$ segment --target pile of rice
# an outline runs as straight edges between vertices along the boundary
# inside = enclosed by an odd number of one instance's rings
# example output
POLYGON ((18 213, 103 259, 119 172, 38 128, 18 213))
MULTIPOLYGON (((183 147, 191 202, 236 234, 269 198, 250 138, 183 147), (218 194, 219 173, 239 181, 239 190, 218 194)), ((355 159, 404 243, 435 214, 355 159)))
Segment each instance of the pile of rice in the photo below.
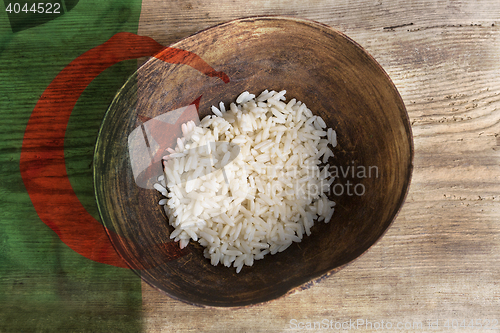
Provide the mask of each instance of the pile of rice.
POLYGON ((336 132, 327 126, 322 118, 314 115, 305 104, 293 99, 286 103, 285 91, 278 92, 265 90, 257 97, 247 91, 241 94, 227 111, 222 101, 218 107, 212 106, 213 115, 205 117, 198 127, 191 121, 182 126, 183 138, 178 138, 176 149, 168 149, 170 154, 164 157, 164 176, 160 176, 154 187, 166 197, 159 202, 164 208, 171 224, 175 229, 170 236, 184 248, 191 239, 205 247, 204 255, 215 265, 234 266, 238 274, 244 265, 252 266, 254 261, 263 258, 266 254, 284 251, 294 242, 300 242, 304 234, 309 236, 315 220, 328 223, 333 215, 335 203, 327 198, 326 194, 334 180, 329 171, 328 159, 334 155, 330 148, 337 145, 336 132))

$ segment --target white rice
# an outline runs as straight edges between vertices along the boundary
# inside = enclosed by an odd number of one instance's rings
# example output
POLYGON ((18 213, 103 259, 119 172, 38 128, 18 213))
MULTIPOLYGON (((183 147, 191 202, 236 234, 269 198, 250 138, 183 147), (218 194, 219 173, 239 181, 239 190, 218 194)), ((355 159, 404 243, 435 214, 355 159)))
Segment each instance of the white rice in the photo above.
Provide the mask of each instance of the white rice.
POLYGON ((265 90, 257 97, 245 90, 227 110, 222 102, 211 109, 215 116, 206 116, 198 127, 191 121, 182 126, 183 138, 178 138, 176 150, 168 149, 169 154, 164 159, 164 176, 160 176, 155 188, 166 197, 158 203, 164 207, 170 223, 175 229, 170 237, 185 247, 191 238, 205 247, 204 255, 215 265, 234 266, 238 274, 244 265, 252 266, 254 261, 261 259, 266 255, 284 251, 294 242, 300 242, 304 235, 309 235, 315 220, 327 223, 332 219, 335 203, 325 195, 333 181, 327 165, 321 168, 321 163, 326 163, 333 154, 330 148, 337 145, 336 133, 319 117, 313 115, 306 105, 293 99, 285 103, 285 90, 278 92, 265 90), (214 142, 228 142, 234 145, 216 145, 214 142), (237 144, 241 152, 234 151, 237 144), (237 157, 230 161, 232 155, 237 157))

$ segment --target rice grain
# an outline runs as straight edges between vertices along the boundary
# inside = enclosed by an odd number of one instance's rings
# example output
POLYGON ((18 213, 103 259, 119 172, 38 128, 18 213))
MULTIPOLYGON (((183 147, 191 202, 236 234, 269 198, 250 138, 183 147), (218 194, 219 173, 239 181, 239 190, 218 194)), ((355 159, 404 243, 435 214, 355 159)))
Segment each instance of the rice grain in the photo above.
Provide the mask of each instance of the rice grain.
POLYGON ((158 202, 163 207, 174 230, 170 235, 183 248, 192 240, 205 247, 204 255, 214 265, 233 266, 238 274, 244 265, 252 266, 255 260, 263 259, 265 255, 284 251, 296 242, 300 242, 304 235, 310 235, 315 220, 327 223, 332 219, 335 203, 325 195, 333 182, 327 165, 320 170, 320 165, 333 156, 331 148, 337 145, 336 132, 327 126, 323 119, 314 115, 305 104, 295 99, 286 102, 285 89, 279 92, 265 90, 256 97, 245 90, 227 110, 223 102, 211 107, 213 115, 205 117, 197 127, 192 121, 182 125, 183 138, 178 138, 176 149, 167 149, 163 164, 164 174, 154 186, 165 197, 158 202), (240 149, 238 154, 231 145, 240 149), (215 142, 228 142, 221 146, 215 142))

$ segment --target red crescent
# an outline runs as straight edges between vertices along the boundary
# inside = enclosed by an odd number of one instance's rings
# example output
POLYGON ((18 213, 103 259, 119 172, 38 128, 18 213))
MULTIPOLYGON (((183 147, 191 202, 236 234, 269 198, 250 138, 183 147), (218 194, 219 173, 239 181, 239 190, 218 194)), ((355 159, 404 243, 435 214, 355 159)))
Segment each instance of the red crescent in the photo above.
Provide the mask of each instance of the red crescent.
MULTIPOLYGON (((186 64, 212 77, 219 77, 226 83, 230 81, 226 74, 216 71, 195 54, 182 50, 163 46, 150 38, 125 32, 116 34, 104 43, 82 54, 62 70, 45 90, 31 114, 24 135, 20 160, 20 171, 24 184, 39 218, 56 233, 63 242, 76 252, 89 259, 97 262, 124 268, 138 268, 128 266, 124 260, 117 254, 110 241, 102 224, 89 214, 79 200, 70 183, 66 169, 64 153, 64 141, 68 122, 74 106, 82 93, 92 80, 109 67, 121 61, 146 56, 154 56, 166 62, 177 64, 186 64)), ((163 244, 165 252, 171 255, 165 260, 174 260, 185 254, 174 241, 163 244)))

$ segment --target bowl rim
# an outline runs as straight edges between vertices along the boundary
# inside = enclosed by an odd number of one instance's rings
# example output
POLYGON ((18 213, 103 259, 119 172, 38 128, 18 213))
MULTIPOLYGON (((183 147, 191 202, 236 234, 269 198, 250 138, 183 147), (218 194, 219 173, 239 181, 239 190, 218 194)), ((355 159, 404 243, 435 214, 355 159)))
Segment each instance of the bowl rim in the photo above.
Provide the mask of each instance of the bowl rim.
MULTIPOLYGON (((291 288, 280 296, 267 300, 249 304, 241 305, 213 305, 193 302, 173 295, 144 279, 142 277, 139 271, 130 267, 142 280, 150 286, 171 298, 187 304, 202 308, 225 309, 240 309, 264 305, 292 294, 308 289, 357 261, 378 243, 384 236, 391 227, 400 213, 406 201, 411 186, 414 168, 414 146, 413 133, 410 118, 405 104, 395 84, 388 74, 380 64, 364 47, 341 31, 331 26, 324 23, 309 19, 286 15, 256 15, 242 17, 222 22, 197 31, 187 36, 181 38, 166 46, 174 48, 179 44, 186 40, 193 38, 206 31, 241 22, 262 21, 267 20, 271 21, 276 20, 286 22, 292 22, 304 24, 310 27, 325 29, 336 34, 345 39, 359 50, 370 59, 371 63, 376 66, 383 75, 396 94, 398 102, 403 107, 401 114, 406 136, 409 143, 409 162, 406 168, 408 171, 408 178, 398 202, 397 207, 387 226, 376 240, 364 251, 352 260, 334 268, 325 273, 312 278, 307 282, 291 288)), ((101 122, 94 149, 94 156, 92 165, 94 188, 94 196, 98 204, 97 195, 96 179, 97 167, 95 161, 97 154, 103 124, 106 120, 114 103, 123 89, 142 67, 147 66, 150 62, 155 61, 155 57, 151 57, 135 70, 117 91, 109 105, 101 122)), ((107 235, 116 251, 116 246, 112 239, 109 229, 105 228, 107 235)), ((96 204, 102 221, 103 217, 100 205, 96 204)), ((117 251, 120 256, 130 266, 127 260, 117 251)))

